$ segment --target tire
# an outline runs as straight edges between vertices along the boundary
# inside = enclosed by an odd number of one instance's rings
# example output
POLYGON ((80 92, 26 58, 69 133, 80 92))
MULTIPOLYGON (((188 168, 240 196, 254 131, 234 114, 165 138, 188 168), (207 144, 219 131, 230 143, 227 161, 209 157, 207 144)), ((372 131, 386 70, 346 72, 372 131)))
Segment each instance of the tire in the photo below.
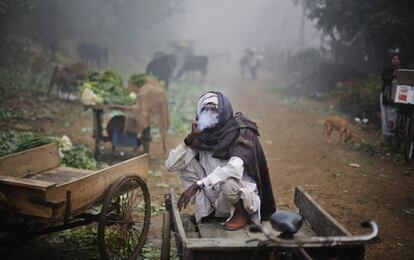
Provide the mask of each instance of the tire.
POLYGON ((167 211, 165 211, 163 217, 163 221, 162 238, 161 255, 160 260, 169 260, 170 258, 170 249, 171 231, 170 227, 171 229, 170 213, 167 211))
POLYGON ((401 147, 401 144, 404 140, 403 136, 404 134, 404 116, 399 114, 398 113, 397 117, 394 135, 392 139, 392 151, 395 153, 399 151, 401 147))
POLYGON ((412 160, 413 155, 414 142, 413 137, 413 120, 411 117, 407 117, 404 134, 404 158, 407 164, 408 163, 412 160))
POLYGON ((149 192, 145 183, 139 176, 131 176, 127 177, 122 177, 109 187, 105 195, 99 219, 98 228, 98 243, 100 254, 102 259, 136 259, 145 242, 148 233, 150 222, 150 213, 151 209, 149 192))

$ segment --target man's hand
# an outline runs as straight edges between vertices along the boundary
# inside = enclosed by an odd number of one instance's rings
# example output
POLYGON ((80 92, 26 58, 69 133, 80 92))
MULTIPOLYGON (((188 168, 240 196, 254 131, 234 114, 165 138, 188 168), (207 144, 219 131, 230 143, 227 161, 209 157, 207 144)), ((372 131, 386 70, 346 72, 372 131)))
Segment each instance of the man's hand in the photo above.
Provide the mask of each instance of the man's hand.
POLYGON ((182 193, 177 203, 177 206, 180 212, 183 207, 185 209, 188 204, 190 200, 197 192, 200 189, 196 182, 194 183, 182 193))
POLYGON ((195 138, 201 134, 201 131, 198 130, 197 125, 195 121, 193 121, 192 124, 192 130, 187 136, 184 140, 185 144, 188 146, 190 146, 195 138))

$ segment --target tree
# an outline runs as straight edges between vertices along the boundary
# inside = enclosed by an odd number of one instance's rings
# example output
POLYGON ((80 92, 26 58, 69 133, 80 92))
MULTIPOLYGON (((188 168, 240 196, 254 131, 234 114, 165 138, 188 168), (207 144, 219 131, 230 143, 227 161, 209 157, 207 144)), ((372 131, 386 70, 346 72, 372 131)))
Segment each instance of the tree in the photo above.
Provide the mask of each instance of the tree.
POLYGON ((387 55, 390 49, 398 49, 402 52, 403 60, 408 64, 414 64, 414 48, 411 47, 414 40, 414 1, 398 0, 371 0, 367 1, 353 0, 343 0, 339 1, 327 0, 293 0, 301 3, 306 9, 309 18, 316 21, 318 26, 323 32, 325 41, 331 48, 334 57, 337 62, 362 65, 368 62, 378 64, 377 66, 382 66, 382 61, 387 55))
MULTIPOLYGON (((9 35, 22 36, 41 44, 53 54, 61 43, 67 44, 69 41, 72 45, 71 49, 75 49, 76 42, 85 41, 93 42, 117 51, 132 54, 139 54, 153 49, 169 36, 158 34, 157 38, 148 36, 151 29, 162 24, 167 29, 163 30, 164 34, 173 26, 164 22, 170 17, 183 9, 184 0, 70 0, 0 0, 0 37, 5 40, 9 35)), ((3 47, 0 40, 0 52, 7 55, 7 51, 1 51, 3 47)))

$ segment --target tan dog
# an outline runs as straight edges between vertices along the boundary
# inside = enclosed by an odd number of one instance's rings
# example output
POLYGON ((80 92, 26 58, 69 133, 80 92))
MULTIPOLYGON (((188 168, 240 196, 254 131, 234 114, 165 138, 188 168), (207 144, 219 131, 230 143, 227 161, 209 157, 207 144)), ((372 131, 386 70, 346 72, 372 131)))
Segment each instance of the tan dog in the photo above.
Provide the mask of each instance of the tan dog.
POLYGON ((342 141, 342 143, 344 143, 350 140, 353 136, 350 128, 347 121, 343 118, 338 116, 330 116, 325 120, 324 124, 325 132, 327 136, 328 140, 328 144, 329 143, 333 142, 329 140, 332 132, 334 130, 338 131, 340 133, 340 137, 342 141))

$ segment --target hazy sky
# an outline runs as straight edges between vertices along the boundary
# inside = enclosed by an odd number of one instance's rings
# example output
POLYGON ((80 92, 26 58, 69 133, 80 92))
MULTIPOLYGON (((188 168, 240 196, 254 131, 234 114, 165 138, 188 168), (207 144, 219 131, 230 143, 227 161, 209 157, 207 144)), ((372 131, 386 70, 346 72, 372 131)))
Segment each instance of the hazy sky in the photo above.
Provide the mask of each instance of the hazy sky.
MULTIPOLYGON (((302 18, 302 7, 299 5, 295 6, 292 0, 187 0, 185 15, 179 17, 179 25, 176 29, 176 34, 178 39, 187 39, 196 41, 196 50, 200 51, 229 49, 238 51, 244 49, 249 46, 258 46, 279 48, 283 50, 288 49, 298 49, 301 45, 300 31, 302 18)), ((319 46, 319 34, 310 21, 305 20, 303 43, 307 46, 319 46)))

